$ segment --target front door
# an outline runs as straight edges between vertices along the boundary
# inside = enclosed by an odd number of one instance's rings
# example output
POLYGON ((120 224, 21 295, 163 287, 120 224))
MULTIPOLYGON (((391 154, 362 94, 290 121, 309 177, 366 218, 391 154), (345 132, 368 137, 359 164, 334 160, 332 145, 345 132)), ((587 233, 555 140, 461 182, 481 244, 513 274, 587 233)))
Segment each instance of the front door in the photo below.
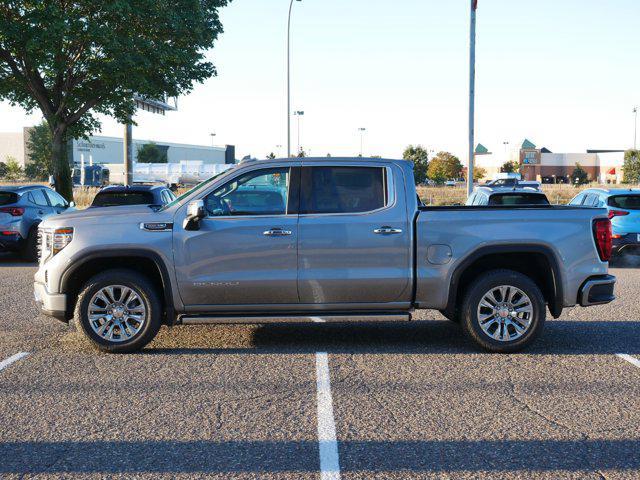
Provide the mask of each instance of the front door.
POLYGON ((299 172, 299 168, 289 166, 257 169, 240 174, 203 198, 207 215, 200 223, 200 229, 196 231, 184 231, 181 225, 176 225, 174 232, 174 246, 176 270, 180 293, 184 304, 188 306, 210 306, 284 304, 298 304, 297 281, 297 268, 298 216, 296 211, 298 195, 298 181, 293 179, 299 172))
POLYGON ((303 167, 301 175, 298 266, 298 286, 301 304, 335 304, 409 302, 411 291, 411 230, 408 220, 402 172, 400 168, 383 164, 377 166, 334 165, 303 167))

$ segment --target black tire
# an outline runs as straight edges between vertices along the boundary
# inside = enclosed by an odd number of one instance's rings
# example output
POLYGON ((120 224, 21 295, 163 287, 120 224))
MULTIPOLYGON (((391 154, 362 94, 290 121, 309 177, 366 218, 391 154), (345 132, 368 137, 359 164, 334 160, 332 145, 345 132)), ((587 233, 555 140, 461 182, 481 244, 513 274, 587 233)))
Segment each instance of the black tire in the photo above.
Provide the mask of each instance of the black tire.
POLYGON ((83 287, 78 297, 75 308, 74 318, 85 336, 99 350, 111 353, 127 353, 139 351, 152 341, 160 329, 162 314, 162 304, 155 287, 148 278, 129 269, 112 269, 96 275, 89 280, 83 287), (102 289, 111 285, 119 285, 130 288, 138 295, 146 310, 146 316, 145 321, 139 331, 129 339, 117 342, 108 340, 97 334, 91 326, 88 314, 89 305, 93 296, 102 289))
POLYGON ((30 262, 34 262, 38 260, 38 232, 37 227, 32 227, 30 230, 27 238, 21 252, 23 259, 30 262))
MULTIPOLYGON (((546 304, 543 296, 538 286, 528 277, 520 273, 509 270, 493 270, 482 275, 469 286, 465 293, 461 309, 461 318, 463 330, 468 337, 485 350, 492 352, 505 353, 520 351, 528 346, 542 333, 546 317, 546 304), (478 313, 479 305, 483 298, 491 289, 501 286, 508 286, 515 287, 529 297, 532 310, 529 326, 522 335, 512 340, 503 340, 495 339, 482 329, 478 313)), ((517 335, 514 326, 506 328, 510 335, 517 335)))

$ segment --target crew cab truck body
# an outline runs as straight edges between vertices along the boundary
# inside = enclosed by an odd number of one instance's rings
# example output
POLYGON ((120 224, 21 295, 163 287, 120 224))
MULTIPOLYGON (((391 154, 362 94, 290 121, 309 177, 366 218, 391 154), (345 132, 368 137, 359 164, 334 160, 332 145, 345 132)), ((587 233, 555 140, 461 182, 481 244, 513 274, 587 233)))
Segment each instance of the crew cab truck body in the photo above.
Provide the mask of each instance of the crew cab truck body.
POLYGON ((196 187, 160 210, 143 206, 91 209, 46 220, 41 226, 40 268, 35 276, 35 298, 45 313, 65 321, 72 319, 98 348, 118 353, 140 349, 154 337, 161 325, 237 322, 300 321, 314 317, 335 320, 410 320, 414 308, 437 309, 462 326, 467 335, 487 350, 502 352, 520 350, 540 335, 548 309, 557 318, 565 307, 612 302, 615 278, 607 274, 611 243, 611 225, 604 209, 543 206, 475 207, 419 207, 411 164, 401 160, 316 158, 245 162, 196 187))

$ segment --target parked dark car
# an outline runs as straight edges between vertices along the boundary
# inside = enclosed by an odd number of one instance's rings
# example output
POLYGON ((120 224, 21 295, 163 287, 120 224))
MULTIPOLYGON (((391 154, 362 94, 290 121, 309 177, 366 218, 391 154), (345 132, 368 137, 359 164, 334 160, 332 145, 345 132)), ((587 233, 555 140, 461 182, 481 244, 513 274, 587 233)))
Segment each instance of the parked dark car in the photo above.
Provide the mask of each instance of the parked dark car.
POLYGON ((131 186, 107 186, 100 190, 95 196, 90 208, 99 207, 103 207, 133 205, 152 205, 163 206, 171 202, 176 198, 172 191, 167 186, 149 185, 133 185, 131 186))
POLYGON ((471 196, 467 200, 466 205, 489 206, 505 206, 524 205, 547 206, 551 204, 544 193, 534 188, 528 187, 512 187, 514 188, 481 186, 476 188, 471 196))
POLYGON ((51 215, 63 213, 75 205, 70 204, 61 196, 50 188, 40 185, 29 185, 25 186, 0 186, 0 252, 18 252, 27 260, 37 260, 37 236, 39 223, 45 218, 51 215))

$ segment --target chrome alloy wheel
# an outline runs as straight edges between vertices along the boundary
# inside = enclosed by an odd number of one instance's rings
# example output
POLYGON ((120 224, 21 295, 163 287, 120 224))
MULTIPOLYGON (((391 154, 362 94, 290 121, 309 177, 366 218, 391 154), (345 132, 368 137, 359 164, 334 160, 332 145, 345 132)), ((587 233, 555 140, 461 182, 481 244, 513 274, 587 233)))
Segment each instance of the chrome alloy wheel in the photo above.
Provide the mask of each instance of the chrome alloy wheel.
POLYGON ((142 329, 147 318, 146 308, 141 298, 135 291, 128 287, 120 285, 112 285, 102 288, 92 297, 88 307, 88 319, 92 329, 100 338, 113 342, 124 342, 136 336, 142 329))
POLYGON ((531 300, 523 291, 516 287, 507 285, 501 285, 493 288, 483 295, 477 309, 478 322, 484 333, 494 340, 505 342, 515 340, 523 336, 528 330, 531 324, 533 316, 533 306, 531 300))

